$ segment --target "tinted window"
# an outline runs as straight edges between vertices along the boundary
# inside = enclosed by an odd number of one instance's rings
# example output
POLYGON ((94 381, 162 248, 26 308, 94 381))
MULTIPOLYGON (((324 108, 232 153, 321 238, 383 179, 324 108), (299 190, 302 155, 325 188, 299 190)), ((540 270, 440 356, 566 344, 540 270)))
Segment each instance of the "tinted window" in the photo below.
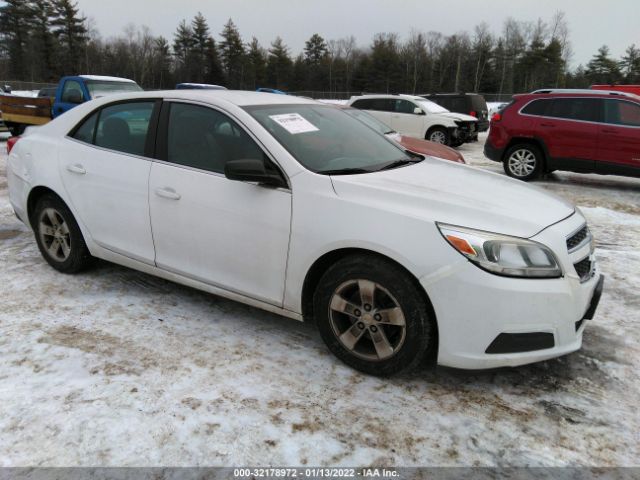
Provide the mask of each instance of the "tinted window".
POLYGON ((352 107, 360 109, 371 109, 372 104, 372 100, 366 99, 362 100, 359 100, 355 101, 352 105, 352 107))
POLYGON ((394 111, 397 113, 413 114, 416 107, 414 104, 406 100, 395 100, 394 103, 394 111))
POLYGON ((484 110, 484 111, 488 110, 486 102, 483 96, 479 95, 472 95, 470 96, 471 100, 471 104, 474 110, 479 112, 484 110))
POLYGON ((605 119, 606 123, 619 125, 632 126, 640 126, 640 106, 637 104, 625 101, 615 100, 607 100, 605 103, 605 119))
POLYGON ((565 119, 585 121, 599 121, 600 117, 599 113, 601 100, 593 98, 558 98, 553 100, 552 106, 546 114, 546 116, 565 119))
POLYGON ((456 97, 451 99, 450 107, 446 107, 453 112, 464 113, 469 113, 470 109, 465 98, 460 97, 456 97))
POLYGON ((151 116, 155 101, 137 102, 119 104, 103 108, 100 113, 95 139, 95 145, 101 147, 139 156, 144 155, 145 144, 151 116))
POLYGON ((178 164, 214 172, 223 173, 226 162, 230 160, 241 159, 254 159, 265 160, 265 155, 261 149, 246 132, 227 116, 211 108, 194 105, 175 103, 170 106, 168 129, 167 152, 167 161, 178 164))
POLYGON ((94 134, 98 112, 94 113, 81 124, 76 130, 72 137, 80 141, 87 143, 92 144, 94 139, 94 134))
POLYGON ((527 105, 521 110, 523 114, 533 115, 546 116, 550 106, 553 100, 535 100, 527 105))
POLYGON ((75 103, 79 103, 83 101, 84 97, 82 92, 82 88, 79 82, 71 80, 66 81, 63 89, 61 100, 62 102, 75 103))

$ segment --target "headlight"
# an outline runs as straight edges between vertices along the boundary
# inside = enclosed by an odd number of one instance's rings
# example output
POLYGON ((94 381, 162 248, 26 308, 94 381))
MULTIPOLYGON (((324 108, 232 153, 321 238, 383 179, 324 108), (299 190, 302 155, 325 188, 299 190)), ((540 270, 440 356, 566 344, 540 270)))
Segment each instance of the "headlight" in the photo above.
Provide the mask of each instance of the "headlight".
POLYGON ((542 244, 529 240, 444 224, 437 224, 441 233, 451 246, 480 268, 499 275, 516 277, 537 278, 556 278, 562 276, 562 271, 552 251, 542 244))

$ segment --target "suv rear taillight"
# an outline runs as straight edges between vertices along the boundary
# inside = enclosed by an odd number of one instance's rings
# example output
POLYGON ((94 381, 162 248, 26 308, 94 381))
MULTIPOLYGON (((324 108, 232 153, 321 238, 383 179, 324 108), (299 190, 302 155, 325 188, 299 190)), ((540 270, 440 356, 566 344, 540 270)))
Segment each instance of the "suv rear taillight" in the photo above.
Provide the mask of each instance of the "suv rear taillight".
POLYGON ((470 111, 469 115, 473 117, 476 117, 477 119, 477 112, 473 110, 471 111, 470 111))
POLYGON ((21 137, 10 137, 7 141, 7 154, 10 154, 12 149, 19 139, 21 137))
POLYGON ((495 112, 497 113, 494 113, 491 119, 491 122, 500 122, 502 119, 502 114, 499 112, 495 112))

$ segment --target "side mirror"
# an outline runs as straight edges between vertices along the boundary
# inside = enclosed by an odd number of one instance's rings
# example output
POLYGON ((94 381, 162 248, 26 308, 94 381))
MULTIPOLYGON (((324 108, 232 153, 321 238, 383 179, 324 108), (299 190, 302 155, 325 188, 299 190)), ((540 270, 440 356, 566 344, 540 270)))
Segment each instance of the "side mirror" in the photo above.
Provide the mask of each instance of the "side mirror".
POLYGON ((424 115, 424 111, 419 107, 415 107, 413 113, 417 115, 424 115))
POLYGON ((11 86, 7 85, 4 85, 3 90, 4 88, 4 90, 7 94, 11 94, 12 93, 12 89, 11 86))
POLYGON ((264 161, 256 159, 239 159, 226 162, 224 172, 227 179, 246 182, 256 182, 260 184, 276 187, 286 187, 286 184, 278 172, 271 172, 267 171, 264 161))

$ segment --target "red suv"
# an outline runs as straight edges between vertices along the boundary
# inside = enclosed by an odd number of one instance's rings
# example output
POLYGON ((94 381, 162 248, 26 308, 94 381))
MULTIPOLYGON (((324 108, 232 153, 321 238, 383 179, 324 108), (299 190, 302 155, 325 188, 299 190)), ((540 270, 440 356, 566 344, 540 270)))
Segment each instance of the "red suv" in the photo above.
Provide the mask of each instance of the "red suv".
POLYGON ((640 177, 640 96, 622 92, 589 90, 539 90, 530 94, 516 95, 511 102, 492 117, 490 132, 484 147, 484 153, 489 159, 503 163, 505 171, 509 176, 523 180, 532 180, 542 173, 560 170, 588 173, 610 174, 640 177))

